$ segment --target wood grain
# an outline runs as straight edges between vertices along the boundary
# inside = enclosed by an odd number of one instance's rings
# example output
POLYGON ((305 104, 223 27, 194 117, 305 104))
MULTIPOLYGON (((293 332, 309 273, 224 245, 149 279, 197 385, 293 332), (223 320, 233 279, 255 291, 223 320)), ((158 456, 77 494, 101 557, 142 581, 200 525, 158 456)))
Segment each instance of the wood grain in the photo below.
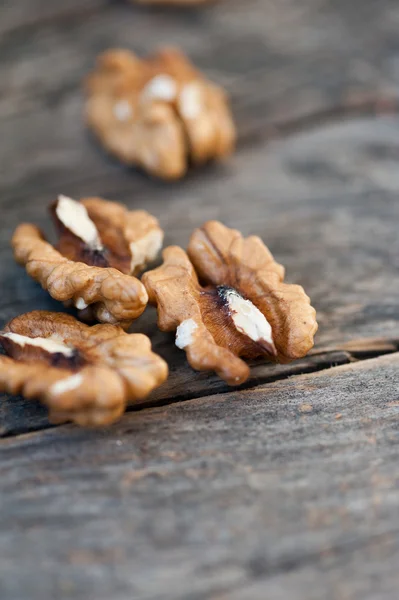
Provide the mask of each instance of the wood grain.
MULTIPOLYGON (((399 317, 397 300, 399 287, 397 260, 399 253, 397 230, 399 207, 397 200, 399 185, 396 159, 399 122, 395 117, 375 120, 367 119, 328 126, 280 140, 239 151, 225 168, 211 168, 169 188, 142 178, 145 193, 136 194, 130 189, 137 184, 137 178, 128 171, 109 172, 101 187, 71 182, 56 191, 75 196, 97 194, 125 202, 132 208, 146 208, 158 217, 166 231, 166 244, 177 243, 186 247, 191 230, 207 219, 216 218, 247 233, 257 233, 265 240, 278 261, 286 265, 288 281, 302 283, 317 309, 320 328, 316 338, 316 352, 344 351, 348 341, 359 345, 363 339, 377 338, 386 343, 392 340, 394 349, 399 339, 399 317)), ((0 236, 1 276, 6 292, 0 301, 0 317, 5 322, 17 314, 34 309, 61 309, 12 260, 8 237, 20 220, 34 221, 48 230, 46 206, 55 196, 47 191, 38 196, 27 195, 16 202, 3 200, 3 229, 0 236)), ((174 347, 173 336, 157 331, 155 311, 150 309, 134 324, 133 331, 142 331, 150 336, 156 349, 169 363, 172 373, 171 381, 153 397, 154 401, 171 397, 191 397, 219 390, 222 384, 214 377, 195 374, 187 367, 184 354, 174 347)), ((24 403, 5 400, 2 404, 5 424, 2 434, 20 430, 18 423, 24 403)), ((264 365, 257 368, 250 382, 265 381, 273 374, 275 367, 264 365)), ((26 419, 24 427, 35 427, 35 420, 26 419)), ((37 426, 43 423, 43 413, 39 410, 37 426)), ((30 405, 27 414, 34 416, 34 408, 30 405)), ((294 364, 292 374, 299 372, 294 364)))
POLYGON ((269 384, 243 392, 223 394, 127 415, 120 424, 96 433, 69 426, 1 441, 1 477, 3 522, 0 540, 2 599, 74 598, 79 599, 139 598, 171 600, 275 598, 395 598, 397 586, 399 479, 398 391, 396 385, 399 355, 395 354, 269 384))
MULTIPOLYGON (((231 391, 228 385, 214 374, 206 373, 193 373, 189 366, 185 362, 183 356, 175 355, 170 344, 162 349, 162 353, 170 365, 170 373, 167 381, 146 399, 128 407, 128 411, 140 410, 153 406, 165 405, 175 402, 180 402, 206 395, 231 391)), ((254 363, 249 381, 238 389, 244 390, 266 382, 275 381, 303 373, 314 372, 356 360, 348 351, 331 351, 312 355, 289 365, 266 365, 262 363, 254 363)), ((51 427, 47 417, 47 410, 36 402, 2 395, 0 399, 0 438, 8 437, 51 427)), ((378 354, 386 353, 378 350, 378 354)))
POLYGON ((0 34, 13 36, 18 32, 22 30, 25 34, 34 31, 50 24, 66 22, 70 19, 85 18, 93 11, 100 10, 106 6, 107 0, 70 0, 66 3, 50 2, 47 0, 21 0, 17 3, 12 0, 2 0, 1 7, 0 34))
POLYGON ((193 228, 214 217, 245 232, 260 234, 280 262, 287 266, 287 279, 304 285, 318 311, 320 329, 314 351, 307 359, 285 366, 255 364, 246 389, 231 391, 213 375, 192 373, 170 336, 158 332, 152 308, 132 328, 149 334, 157 351, 169 361, 172 376, 142 407, 133 407, 117 425, 102 431, 83 431, 68 425, 50 429, 45 412, 38 404, 4 396, 0 397, 0 599, 5 600, 81 600, 286 600, 377 600, 396 599, 398 586, 398 372, 399 356, 398 193, 399 121, 397 114, 399 5, 396 0, 225 0, 198 11, 136 7, 121 0, 70 0, 66 3, 47 0, 0 2, 0 283, 0 322, 32 309, 61 309, 13 263, 8 239, 20 221, 33 221, 51 233, 45 209, 59 192, 75 196, 99 195, 154 212, 166 230, 167 243, 186 245, 193 228), (231 96, 239 133, 239 149, 230 162, 193 172, 183 181, 169 186, 119 166, 100 151, 83 128, 81 82, 99 52, 111 46, 124 46, 143 54, 170 41, 181 46, 207 75, 225 86, 231 96))
MULTIPOLYGON (((54 18, 31 30, 11 31, 0 40, 0 72, 2 91, 0 98, 0 131, 7 144, 0 152, 1 177, 0 191, 8 197, 24 195, 34 188, 36 193, 62 182, 90 179, 92 187, 101 175, 105 176, 104 157, 89 144, 81 124, 82 102, 80 83, 92 66, 98 53, 112 46, 128 47, 143 54, 153 51, 154 46, 173 43, 181 46, 207 75, 225 86, 231 95, 242 143, 273 133, 276 123, 295 122, 315 113, 339 107, 338 114, 345 114, 345 106, 355 98, 373 96, 379 109, 378 98, 397 94, 398 79, 396 37, 399 7, 393 0, 368 1, 356 0, 346 5, 325 0, 307 0, 300 5, 294 0, 287 0, 283 3, 258 0, 230 0, 228 11, 223 1, 203 10, 175 11, 136 7, 123 2, 97 2, 99 9, 90 15, 64 21, 54 17, 57 12, 62 16, 65 7, 40 0, 49 6, 54 18), (373 23, 373 28, 363 28, 363 22, 373 23)), ((115 172, 109 165, 107 172, 115 172)))

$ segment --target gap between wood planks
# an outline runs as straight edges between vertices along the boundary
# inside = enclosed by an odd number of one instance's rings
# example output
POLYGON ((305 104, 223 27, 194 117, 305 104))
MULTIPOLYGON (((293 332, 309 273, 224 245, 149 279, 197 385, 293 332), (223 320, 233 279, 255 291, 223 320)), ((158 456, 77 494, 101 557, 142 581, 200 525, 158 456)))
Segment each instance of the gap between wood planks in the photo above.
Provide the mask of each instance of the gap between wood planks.
MULTIPOLYGON (((268 384, 293 378, 300 375, 316 373, 326 370, 336 368, 353 363, 370 360, 389 354, 397 354, 399 361, 399 340, 392 340, 375 338, 357 340, 344 344, 341 349, 329 350, 319 350, 306 357, 308 363, 299 367, 298 362, 292 364, 287 372, 255 378, 236 388, 231 388, 221 380, 219 389, 212 388, 209 392, 199 390, 182 394, 164 397, 158 400, 144 402, 139 405, 128 405, 126 412, 136 412, 151 408, 166 406, 173 404, 227 393, 233 391, 253 390, 268 384)), ((0 445, 2 440, 38 433, 45 430, 63 427, 67 424, 53 425, 50 423, 36 427, 26 428, 22 426, 6 432, 0 438, 0 445)))

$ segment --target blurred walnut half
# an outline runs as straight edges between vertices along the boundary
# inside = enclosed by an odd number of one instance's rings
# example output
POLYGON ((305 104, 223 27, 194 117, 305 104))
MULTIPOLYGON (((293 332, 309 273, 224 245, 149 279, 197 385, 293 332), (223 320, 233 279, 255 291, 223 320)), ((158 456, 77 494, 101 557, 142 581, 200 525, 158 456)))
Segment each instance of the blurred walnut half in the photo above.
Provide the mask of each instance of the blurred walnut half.
POLYGON ((119 327, 112 325, 98 325, 90 327, 65 314, 35 311, 13 319, 0 334, 0 343, 8 356, 0 355, 0 390, 13 394, 21 394, 25 397, 39 399, 49 407, 49 419, 55 423, 70 421, 86 426, 106 425, 118 419, 123 413, 127 403, 145 398, 150 392, 166 380, 168 369, 166 363, 158 356, 152 352, 150 340, 142 334, 128 334, 119 327))
POLYGON ((146 60, 141 60, 129 51, 110 50, 98 58, 96 70, 87 78, 87 91, 86 116, 88 124, 105 147, 123 162, 130 165, 137 164, 151 174, 166 179, 176 179, 184 175, 190 162, 195 165, 224 157, 232 152, 235 142, 235 130, 225 94, 222 89, 206 80, 178 50, 164 50, 146 60))
POLYGON ((203 4, 209 4, 215 0, 130 0, 130 2, 140 4, 155 5, 164 6, 162 5, 181 6, 195 6, 203 4))
POLYGON ((212 221, 193 232, 187 252, 176 246, 165 249, 163 266, 148 272, 143 277, 151 302, 157 305, 160 330, 176 332, 176 345, 186 351, 188 360, 193 368, 199 370, 213 370, 230 385, 242 384, 249 377, 249 367, 240 357, 248 359, 262 357, 271 361, 285 363, 304 356, 313 347, 313 338, 317 328, 314 309, 302 287, 283 283, 285 269, 276 262, 260 238, 253 236, 244 239, 238 231, 227 228, 217 221, 212 221))
POLYGON ((96 319, 101 322, 116 323, 126 327, 144 311, 148 298, 145 288, 139 280, 132 276, 144 268, 147 263, 155 258, 162 244, 163 233, 156 219, 144 211, 129 211, 122 205, 97 198, 84 199, 80 202, 60 195, 57 201, 50 209, 61 237, 56 248, 46 241, 38 228, 29 224, 22 224, 16 229, 12 241, 15 257, 18 263, 25 265, 28 274, 41 284, 56 300, 75 305, 84 319, 96 319))

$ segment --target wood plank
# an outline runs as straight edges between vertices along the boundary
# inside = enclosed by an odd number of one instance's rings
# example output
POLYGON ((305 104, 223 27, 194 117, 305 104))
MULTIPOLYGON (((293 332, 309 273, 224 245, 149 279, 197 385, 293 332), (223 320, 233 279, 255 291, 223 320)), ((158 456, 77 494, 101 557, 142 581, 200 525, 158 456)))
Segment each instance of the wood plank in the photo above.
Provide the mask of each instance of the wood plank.
POLYGON ((211 598, 253 599, 270 598, 294 597, 303 600, 319 598, 394 598, 399 581, 396 566, 398 556, 399 460, 397 372, 399 361, 398 353, 266 385, 252 390, 223 394, 127 415, 121 423, 102 431, 83 431, 71 426, 1 441, 0 459, 2 510, 0 577, 3 600, 56 598, 91 599, 128 598, 188 600, 211 598))
POLYGON ((335 600, 339 598, 349 598, 353 600, 393 600, 398 583, 397 566, 399 558, 397 532, 381 534, 370 538, 366 546, 358 548, 355 542, 346 544, 337 551, 331 548, 320 557, 316 557, 316 564, 312 564, 312 557, 306 557, 303 566, 294 570, 293 565, 287 562, 286 567, 279 573, 266 579, 262 576, 250 585, 230 591, 226 594, 216 594, 213 598, 217 600, 264 600, 265 594, 272 600, 281 600, 298 597, 298 589, 306 600, 335 600))
MULTIPOLYGON (((145 208, 158 216, 166 231, 166 243, 186 245, 192 229, 208 219, 216 218, 243 231, 261 235, 279 261, 286 265, 288 281, 302 283, 317 307, 320 329, 316 339, 316 352, 346 351, 346 344, 351 341, 360 358, 370 352, 375 354, 375 338, 396 349, 399 339, 399 331, 397 257, 399 253, 396 224, 399 218, 397 156, 399 119, 387 118, 378 120, 368 119, 323 127, 282 140, 241 149, 226 168, 211 168, 170 187, 141 178, 142 190, 138 189, 138 179, 128 171, 104 167, 105 176, 93 186, 91 182, 70 182, 52 192, 48 190, 39 196, 33 190, 17 201, 2 199, 2 229, 0 233, 0 275, 5 290, 0 300, 0 318, 3 323, 17 314, 35 309, 59 310, 60 305, 52 300, 14 264, 8 244, 10 233, 20 220, 34 221, 48 230, 45 207, 59 191, 74 196, 97 194, 125 202, 132 208, 145 208)), ((182 398, 225 390, 217 377, 194 373, 187 367, 184 354, 173 347, 173 336, 157 332, 155 310, 149 309, 134 325, 133 330, 146 332, 151 338, 155 349, 165 357, 171 368, 171 380, 154 395, 151 401, 164 401, 172 397, 182 398)), ((1 404, 4 417, 3 435, 43 425, 43 412, 39 410, 35 421, 35 405, 4 399, 1 404), (26 420, 20 421, 26 408, 26 420)), ((266 381, 276 373, 276 367, 261 365, 255 370, 249 384, 266 381)), ((313 364, 305 362, 293 367, 292 373, 313 368, 313 364)))
MULTIPOLYGON (((299 10, 294 0, 284 4, 283 10, 257 0, 246 1, 244 20, 242 2, 232 2, 227 12, 224 2, 200 11, 149 10, 117 2, 105 6, 99 1, 99 11, 90 17, 73 20, 67 23, 49 21, 37 31, 5 34, 0 42, 0 75, 2 82, 0 101, 0 136, 8 141, 0 149, 0 192, 9 198, 25 195, 35 189, 36 193, 68 181, 91 180, 93 185, 102 176, 119 173, 114 164, 105 165, 104 156, 89 142, 82 125, 81 80, 92 67, 97 54, 108 47, 118 45, 134 48, 140 53, 150 52, 156 44, 176 43, 181 46, 208 75, 226 86, 232 97, 241 140, 272 132, 276 123, 296 122, 316 112, 335 108, 345 113, 345 107, 360 95, 370 95, 376 99, 382 95, 396 94, 397 82, 391 40, 396 33, 399 7, 390 0, 366 4, 358 0, 345 7, 325 0, 306 0, 299 10), (362 19, 373 24, 372 30, 362 34, 362 19)), ((9 13, 9 6, 0 8, 0 15, 9 13)), ((47 3, 54 12, 54 3, 47 3)))
MULTIPOLYGON (((85 18, 44 23, 38 30, 11 32, 0 40, 0 73, 3 91, 0 97, 0 119, 23 113, 33 129, 39 112, 42 120, 58 111, 58 118, 64 117, 76 106, 81 79, 92 67, 97 54, 108 47, 127 47, 144 54, 152 51, 155 46, 173 43, 182 47, 201 68, 217 81, 224 84, 233 97, 234 103, 248 118, 268 113, 269 121, 309 112, 345 102, 346 98, 362 92, 397 91, 397 71, 394 66, 392 43, 396 36, 399 7, 391 0, 365 3, 357 0, 344 7, 326 0, 305 0, 299 10, 295 0, 289 0, 279 7, 257 0, 247 0, 244 8, 240 0, 230 1, 228 11, 224 1, 198 11, 178 11, 146 9, 119 2, 110 3, 85 18), (372 29, 363 27, 365 22, 372 23, 372 29)), ((38 122, 36 131, 46 132, 38 122)), ((8 11, 2 8, 0 14, 8 15, 8 11)))
MULTIPOLYGON (((169 377, 165 384, 155 391, 145 400, 128 407, 127 411, 140 410, 150 407, 185 401, 193 398, 231 391, 230 387, 214 374, 206 373, 194 373, 184 359, 183 355, 175 350, 172 342, 163 346, 159 351, 171 366, 169 377)), ((319 371, 334 366, 348 363, 355 359, 346 351, 334 351, 312 355, 288 365, 277 365, 254 363, 249 381, 238 389, 243 390, 265 383, 282 379, 299 374, 319 371)), ((3 394, 0 398, 0 438, 4 438, 51 427, 47 417, 47 410, 36 402, 25 400, 21 397, 13 398, 3 394)))
POLYGON ((134 327, 151 335, 156 349, 171 363, 171 378, 148 402, 170 406, 126 414, 119 424, 100 432, 86 432, 70 426, 22 436, 15 434, 48 426, 45 411, 36 404, 5 397, 0 398, 0 445, 1 517, 0 538, 0 597, 5 600, 56 598, 167 600, 297 598, 392 599, 398 589, 398 402, 396 389, 399 335, 397 258, 398 180, 397 170, 399 119, 352 119, 369 109, 397 111, 395 104, 380 102, 383 97, 397 94, 398 77, 396 44, 399 9, 396 0, 313 0, 277 2, 230 0, 199 11, 173 11, 130 7, 122 2, 25 0, 0 5, 0 137, 1 279, 0 320, 34 308, 59 308, 13 264, 7 238, 19 220, 33 220, 46 227, 44 207, 60 190, 77 197, 96 193, 153 211, 167 230, 167 242, 186 244, 191 230, 208 218, 217 218, 248 233, 259 233, 287 268, 289 280, 304 283, 318 310, 321 329, 313 355, 290 366, 255 365, 247 388, 229 393, 217 377, 192 373, 170 336, 157 332, 154 311, 149 309, 134 327), (210 76, 223 83, 232 95, 240 136, 239 152, 226 167, 204 169, 169 187, 117 166, 91 144, 81 124, 82 101, 78 85, 99 51, 117 43, 147 53, 156 41, 179 43, 210 76), (391 351, 393 355, 354 363, 350 362, 391 351), (276 127, 287 139, 271 141, 276 127), (352 117, 347 123, 328 123, 335 118, 352 117))
MULTIPOLYGON (((31 220, 45 226, 45 206, 60 191, 76 196, 98 194, 121 200, 133 207, 146 207, 159 217, 167 230, 167 242, 186 244, 191 229, 209 218, 218 218, 247 232, 259 232, 288 271, 289 279, 303 283, 316 302, 321 323, 316 352, 338 353, 351 338, 358 344, 368 337, 398 341, 395 219, 397 215, 395 196, 398 186, 396 169, 398 120, 356 121, 348 125, 322 125, 313 132, 293 135, 288 140, 267 143, 272 123, 288 123, 343 101, 352 90, 388 90, 395 81, 391 44, 398 8, 393 2, 339 4, 309 0, 298 9, 292 1, 282 10, 254 0, 244 6, 237 0, 226 10, 223 2, 201 12, 138 9, 118 2, 101 7, 93 17, 62 20, 54 3, 43 3, 53 11, 40 28, 4 36, 0 43, 1 71, 5 91, 0 136, 8 141, 0 150, 1 179, 0 186, 3 227, 0 233, 1 275, 5 290, 0 302, 0 316, 3 321, 32 308, 59 308, 13 264, 8 242, 12 230, 20 220, 31 220), (183 46, 205 71, 222 81, 232 93, 242 144, 229 166, 198 171, 183 182, 168 187, 112 163, 90 142, 81 124, 82 103, 77 85, 99 51, 113 44, 132 45, 132 30, 136 49, 143 52, 150 50, 157 36, 160 43, 172 39, 183 46), (362 19, 374 24, 367 37, 360 31, 362 19)), ((225 389, 216 378, 193 375, 185 363, 184 354, 173 350, 171 337, 157 333, 153 312, 148 311, 135 327, 152 335, 155 347, 171 363, 172 379, 152 400, 169 400, 170 394, 183 397, 225 389)), ((44 413, 33 404, 3 400, 4 435, 44 422, 44 413)), ((254 372, 250 385, 274 377, 274 367, 264 366, 254 372)), ((311 369, 313 359, 299 368, 311 369)))
POLYGON ((54 2, 47 0, 20 0, 17 3, 12 0, 3 0, 0 9, 1 16, 0 23, 0 36, 9 33, 15 34, 17 30, 26 30, 30 28, 39 28, 49 23, 62 21, 64 22, 71 18, 84 17, 94 10, 99 10, 105 6, 107 0, 70 0, 66 3, 54 2))

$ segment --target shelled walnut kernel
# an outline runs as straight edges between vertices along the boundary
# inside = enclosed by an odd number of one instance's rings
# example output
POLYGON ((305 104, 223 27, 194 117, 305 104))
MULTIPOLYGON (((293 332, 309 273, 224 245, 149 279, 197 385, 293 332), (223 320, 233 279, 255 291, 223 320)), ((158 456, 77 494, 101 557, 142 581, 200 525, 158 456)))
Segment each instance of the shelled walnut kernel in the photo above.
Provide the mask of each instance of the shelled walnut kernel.
POLYGON ((270 252, 259 238, 254 235, 244 239, 238 231, 230 229, 215 221, 211 221, 193 232, 187 253, 176 245, 165 249, 163 266, 144 274, 143 280, 149 295, 150 302, 157 305, 159 328, 164 331, 176 331, 176 345, 186 351, 188 360, 193 368, 199 370, 214 370, 230 385, 242 384, 249 376, 249 367, 240 357, 249 359, 259 357, 275 362, 285 363, 304 356, 313 347, 313 338, 317 328, 315 311, 301 286, 284 284, 284 268, 275 262, 270 252))
POLYGON ((142 334, 128 334, 119 327, 112 325, 98 325, 90 327, 79 322, 69 315, 40 311, 34 311, 13 319, 0 334, 0 344, 9 356, 0 355, 0 390, 41 400, 50 410, 49 419, 55 423, 70 421, 86 426, 106 425, 118 419, 123 413, 128 402, 143 399, 166 379, 168 371, 166 363, 158 356, 152 352, 150 340, 142 334))
POLYGON ((125 329, 143 312, 147 304, 148 296, 142 283, 132 275, 142 270, 148 262, 155 258, 162 244, 163 233, 156 219, 144 211, 129 211, 122 205, 97 198, 88 198, 79 202, 64 196, 59 196, 51 211, 60 235, 58 246, 54 248, 44 237, 38 228, 30 224, 23 224, 17 227, 12 240, 12 244, 17 262, 25 266, 27 273, 42 285, 52 297, 69 305, 74 305, 80 312, 81 317, 88 320, 95 319, 105 323, 121 324, 125 329))
POLYGON ((195 6, 203 4, 208 4, 216 0, 130 0, 130 2, 134 3, 150 5, 157 5, 164 6, 162 5, 181 6, 195 6))
POLYGON ((110 50, 98 58, 96 69, 87 79, 86 86, 87 93, 86 114, 87 123, 107 150, 129 165, 138 165, 153 175, 166 179, 176 179, 184 175, 190 163, 198 165, 213 159, 220 159, 231 153, 235 144, 235 129, 225 93, 222 89, 206 80, 190 63, 179 50, 166 49, 147 59, 141 60, 132 53, 124 50, 110 50))

